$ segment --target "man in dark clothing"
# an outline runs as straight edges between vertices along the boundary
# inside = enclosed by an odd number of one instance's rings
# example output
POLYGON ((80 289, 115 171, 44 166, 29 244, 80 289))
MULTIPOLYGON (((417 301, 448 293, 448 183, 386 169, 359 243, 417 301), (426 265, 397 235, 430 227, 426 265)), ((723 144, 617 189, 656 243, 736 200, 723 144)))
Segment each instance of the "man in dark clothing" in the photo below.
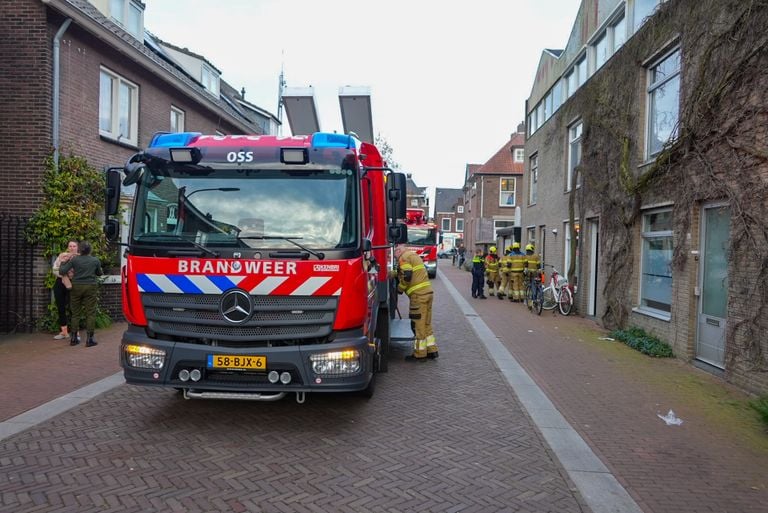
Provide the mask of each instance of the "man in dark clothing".
POLYGON ((70 269, 74 269, 70 299, 70 303, 72 318, 72 327, 70 345, 74 346, 79 343, 78 334, 82 322, 84 321, 88 336, 86 347, 91 347, 98 344, 94 339, 95 321, 98 302, 98 284, 97 277, 103 274, 100 262, 96 257, 91 256, 91 245, 87 242, 81 242, 79 254, 60 266, 60 273, 67 273, 70 269))
POLYGON ((484 292, 485 261, 484 261, 482 249, 478 248, 475 255, 472 260, 472 297, 475 298, 486 299, 484 292))
POLYGON ((458 266, 460 269, 463 265, 465 260, 465 249, 463 245, 460 245, 458 249, 458 266))

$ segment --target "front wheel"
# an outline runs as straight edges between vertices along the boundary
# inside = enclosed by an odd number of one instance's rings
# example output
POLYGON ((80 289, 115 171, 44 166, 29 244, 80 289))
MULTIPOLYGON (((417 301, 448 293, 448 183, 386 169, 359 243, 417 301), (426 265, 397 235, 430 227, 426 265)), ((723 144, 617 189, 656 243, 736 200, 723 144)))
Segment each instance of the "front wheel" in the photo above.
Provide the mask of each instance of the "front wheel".
POLYGON ((555 298, 555 296, 552 287, 548 287, 543 289, 542 296, 542 308, 548 310, 552 310, 557 307, 558 303, 555 298))
POLYGON ((565 316, 569 315, 572 309, 573 303, 573 299, 571 291, 566 285, 561 290, 558 304, 561 314, 565 316))

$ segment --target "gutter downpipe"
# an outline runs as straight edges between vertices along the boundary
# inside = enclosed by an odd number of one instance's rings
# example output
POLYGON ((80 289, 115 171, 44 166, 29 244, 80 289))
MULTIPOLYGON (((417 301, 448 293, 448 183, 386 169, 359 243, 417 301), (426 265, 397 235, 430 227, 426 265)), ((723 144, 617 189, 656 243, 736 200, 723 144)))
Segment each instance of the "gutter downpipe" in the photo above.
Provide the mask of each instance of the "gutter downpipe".
POLYGON ((60 110, 60 41, 73 19, 67 18, 60 27, 53 39, 53 64, 52 119, 52 139, 54 170, 58 172, 59 158, 59 132, 60 110))

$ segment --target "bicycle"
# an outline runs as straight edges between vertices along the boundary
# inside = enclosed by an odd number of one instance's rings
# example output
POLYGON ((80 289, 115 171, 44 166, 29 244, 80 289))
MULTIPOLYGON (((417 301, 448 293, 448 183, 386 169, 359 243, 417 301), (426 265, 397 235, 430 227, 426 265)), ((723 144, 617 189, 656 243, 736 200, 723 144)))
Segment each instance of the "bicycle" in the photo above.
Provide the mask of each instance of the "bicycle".
POLYGON ((543 304, 543 294, 541 273, 539 270, 531 271, 532 276, 529 276, 529 272, 526 268, 525 273, 525 303, 531 312, 541 315, 543 304))
POLYGON ((565 316, 569 315, 573 306, 573 294, 570 286, 566 278, 561 275, 554 266, 545 263, 545 267, 551 267, 552 271, 549 285, 543 289, 542 294, 543 303, 542 307, 547 310, 552 310, 556 307, 559 307, 560 313, 565 316))

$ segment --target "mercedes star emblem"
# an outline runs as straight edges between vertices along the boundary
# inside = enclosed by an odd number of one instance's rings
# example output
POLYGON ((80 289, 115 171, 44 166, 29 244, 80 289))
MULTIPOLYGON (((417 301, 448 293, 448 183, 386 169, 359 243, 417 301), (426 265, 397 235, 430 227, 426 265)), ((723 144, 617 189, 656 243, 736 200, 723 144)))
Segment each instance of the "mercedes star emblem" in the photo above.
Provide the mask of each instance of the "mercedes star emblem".
POLYGON ((250 295, 242 289, 232 289, 223 295, 220 302, 219 309, 222 316, 228 321, 233 324, 241 324, 247 321, 251 316, 253 309, 253 303, 250 295))

